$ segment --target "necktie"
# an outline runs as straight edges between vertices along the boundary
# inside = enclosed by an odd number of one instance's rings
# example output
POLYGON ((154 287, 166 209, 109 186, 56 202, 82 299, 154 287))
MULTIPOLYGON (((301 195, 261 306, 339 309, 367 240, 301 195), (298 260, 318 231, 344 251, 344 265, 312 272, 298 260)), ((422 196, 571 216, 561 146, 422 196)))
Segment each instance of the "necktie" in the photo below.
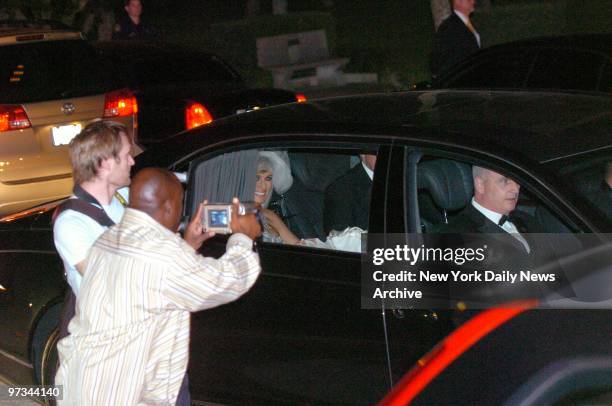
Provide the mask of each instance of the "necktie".
POLYGON ((516 227, 512 222, 511 216, 507 215, 502 215, 499 221, 498 220, 498 225, 515 238, 523 245, 528 253, 530 252, 530 248, 528 243, 526 239, 522 236, 516 227))

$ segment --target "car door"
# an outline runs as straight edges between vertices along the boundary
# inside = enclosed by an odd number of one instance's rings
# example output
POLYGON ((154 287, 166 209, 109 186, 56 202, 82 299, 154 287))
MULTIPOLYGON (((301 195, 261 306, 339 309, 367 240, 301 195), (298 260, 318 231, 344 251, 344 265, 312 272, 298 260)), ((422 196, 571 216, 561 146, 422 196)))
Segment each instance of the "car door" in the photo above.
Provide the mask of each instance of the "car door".
MULTIPOLYGON (((194 314, 192 320, 192 333, 189 374, 193 399, 232 404, 296 404, 373 404, 390 388, 384 326, 380 310, 361 310, 360 283, 361 255, 357 253, 311 247, 259 242, 257 246, 262 266, 262 274, 251 290, 235 302, 194 314)), ((390 147, 381 142, 361 146, 379 154, 371 194, 369 231, 383 231, 385 219, 386 179, 390 147)), ((360 147, 347 148, 331 143, 321 150, 321 139, 301 144, 295 155, 291 150, 289 156, 295 157, 297 153, 307 154, 310 146, 317 153, 329 153, 329 161, 343 151, 359 161, 360 147)), ((205 243, 204 255, 219 256, 224 252, 227 238, 219 236, 205 243)), ((196 165, 192 161, 186 198, 190 200, 197 189, 192 183, 198 180, 196 165)), ((282 143, 258 145, 258 149, 272 146, 276 149, 282 148, 282 143)), ((253 148, 245 145, 242 149, 253 148)))
MULTIPOLYGON (((415 309, 395 308, 387 301, 385 305, 384 319, 388 335, 388 345, 390 356, 391 380, 395 383, 424 355, 443 337, 452 329, 449 312, 442 309, 415 309)), ((388 196, 387 200, 385 232, 386 236, 393 235, 393 239, 405 238, 407 245, 409 233, 415 233, 419 227, 415 221, 415 211, 419 207, 407 196, 414 196, 416 192, 416 172, 411 169, 418 161, 419 154, 409 148, 402 146, 395 146, 389 158, 389 167, 395 169, 388 172, 387 181, 388 196)))

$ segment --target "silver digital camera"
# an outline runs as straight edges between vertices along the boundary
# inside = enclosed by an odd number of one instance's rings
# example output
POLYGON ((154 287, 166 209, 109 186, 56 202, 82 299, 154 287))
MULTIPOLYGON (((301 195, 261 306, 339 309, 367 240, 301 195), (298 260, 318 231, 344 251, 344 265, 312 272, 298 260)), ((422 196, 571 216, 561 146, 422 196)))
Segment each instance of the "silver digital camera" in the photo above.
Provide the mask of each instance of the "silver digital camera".
MULTIPOLYGON (((230 225, 232 213, 234 209, 233 204, 209 204, 205 205, 201 221, 205 231, 212 231, 218 234, 231 234, 232 232, 230 225)), ((258 210, 255 203, 249 202, 239 203, 238 215, 243 215, 251 213, 256 214, 258 210)))

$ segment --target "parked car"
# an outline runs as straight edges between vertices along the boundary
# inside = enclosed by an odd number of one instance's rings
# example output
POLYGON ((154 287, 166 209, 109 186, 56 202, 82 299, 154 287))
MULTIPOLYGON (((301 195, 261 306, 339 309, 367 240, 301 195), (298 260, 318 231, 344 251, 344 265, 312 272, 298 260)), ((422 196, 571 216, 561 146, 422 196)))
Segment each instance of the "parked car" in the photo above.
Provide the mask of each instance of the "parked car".
POLYGON ((129 90, 121 87, 79 32, 52 28, 47 24, 32 23, 27 26, 22 22, 0 22, 0 103, 0 215, 6 214, 69 195, 72 187, 71 169, 67 154, 67 144, 86 125, 96 119, 110 119, 121 122, 135 133, 136 128, 135 115, 137 108, 135 98, 129 90))
POLYGON ((250 89, 235 70, 217 56, 194 49, 156 42, 125 41, 97 42, 95 46, 101 55, 112 61, 113 74, 134 92, 138 101, 138 110, 140 142, 146 145, 158 142, 164 137, 205 124, 222 117, 274 105, 306 100, 303 95, 280 89, 250 89))
POLYGON ((517 302, 478 313, 443 340, 405 375, 378 406, 405 405, 451 405, 455 404, 525 406, 548 405, 607 405, 612 403, 612 309, 612 243, 565 258, 564 266, 582 275, 573 282, 577 295, 571 298, 549 297, 544 309, 535 307, 543 304, 536 301, 517 302))
MULTIPOLYGON (((465 180, 451 188, 453 199, 469 205, 471 194, 471 163, 505 173, 522 185, 519 209, 534 215, 544 232, 571 234, 611 232, 612 220, 590 195, 603 183, 602 165, 612 160, 612 136, 609 130, 612 99, 607 95, 517 92, 433 91, 347 97, 288 104, 229 117, 165 140, 136 158, 135 170, 154 165, 185 174, 185 217, 191 216, 204 196, 217 203, 237 194, 243 201, 252 197, 255 190, 240 186, 241 180, 255 175, 254 163, 259 150, 287 150, 293 175, 293 187, 281 196, 275 196, 287 224, 301 238, 326 238, 321 235, 326 187, 359 160, 359 154, 377 154, 370 200, 368 233, 426 233, 429 225, 452 217, 460 207, 451 210, 438 204, 435 190, 422 180, 431 161, 454 162, 452 173, 462 174, 465 180)), ((193 400, 229 404, 371 404, 379 400, 418 359, 454 328, 447 310, 361 309, 361 257, 359 253, 261 241, 258 246, 263 272, 253 288, 236 302, 193 314, 189 374, 193 400)), ((50 224, 53 203, 0 220, 0 263, 0 373, 17 382, 51 382, 56 326, 64 290, 61 261, 54 252, 50 224)), ((218 236, 206 242, 201 252, 216 257, 224 253, 226 237, 218 236)), ((559 248, 559 253, 583 250, 579 243, 559 248)), ((426 174, 441 183, 445 181, 444 172, 426 174)))
POLYGON ((483 49, 447 71, 431 83, 421 83, 418 88, 437 88, 536 89, 575 90, 612 93, 612 34, 587 34, 583 35, 550 37, 522 40, 498 45, 483 49))

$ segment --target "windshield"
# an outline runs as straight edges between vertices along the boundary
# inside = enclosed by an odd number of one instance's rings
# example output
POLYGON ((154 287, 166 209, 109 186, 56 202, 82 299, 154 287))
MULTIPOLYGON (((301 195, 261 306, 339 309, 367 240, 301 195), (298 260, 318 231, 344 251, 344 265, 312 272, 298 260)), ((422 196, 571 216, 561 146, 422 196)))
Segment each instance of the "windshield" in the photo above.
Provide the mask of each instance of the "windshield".
POLYGON ((95 52, 84 40, 65 40, 63 41, 47 41, 5 46, 0 47, 0 88, 1 102, 18 104, 92 95, 103 93, 118 87, 109 70, 104 68, 95 52))
POLYGON ((559 181, 572 191, 574 196, 589 209, 589 217, 595 220, 600 228, 605 232, 612 232, 612 152, 608 150, 599 151, 594 153, 582 154, 555 162, 552 168, 559 178, 559 181))

